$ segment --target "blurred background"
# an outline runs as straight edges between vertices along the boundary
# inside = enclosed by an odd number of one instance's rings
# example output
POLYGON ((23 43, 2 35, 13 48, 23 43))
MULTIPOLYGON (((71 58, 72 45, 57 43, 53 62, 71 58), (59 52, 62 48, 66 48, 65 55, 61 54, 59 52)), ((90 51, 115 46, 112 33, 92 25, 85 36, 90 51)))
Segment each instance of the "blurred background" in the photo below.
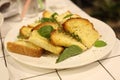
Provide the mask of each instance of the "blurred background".
POLYGON ((117 36, 120 40, 120 0, 70 0, 73 2, 79 7, 85 11, 85 12, 91 16, 101 20, 105 22, 106 23, 111 26, 117 35, 117 36))

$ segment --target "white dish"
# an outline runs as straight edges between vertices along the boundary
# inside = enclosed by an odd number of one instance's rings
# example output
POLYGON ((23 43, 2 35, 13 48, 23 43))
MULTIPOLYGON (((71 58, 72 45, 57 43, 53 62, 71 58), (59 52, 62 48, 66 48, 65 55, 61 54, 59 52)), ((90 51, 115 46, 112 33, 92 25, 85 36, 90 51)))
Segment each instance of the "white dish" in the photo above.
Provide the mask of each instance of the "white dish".
POLYGON ((0 62, 0 80, 9 80, 9 76, 8 71, 4 64, 3 65, 1 60, 0 62))
MULTIPOLYGON (((0 61, 0 80, 8 80, 9 78, 8 70, 7 69, 4 64, 3 64, 1 60, 0 61)), ((0 12, 0 27, 2 25, 3 21, 3 16, 0 12)))
MULTIPOLYGON (((89 18, 89 20, 93 23, 96 30, 101 34, 101 38, 99 38, 107 43, 107 46, 100 48, 93 47, 90 49, 86 51, 81 54, 70 58, 64 61, 59 63, 55 63, 57 58, 57 56, 50 55, 46 56, 42 56, 39 58, 35 58, 22 55, 17 54, 10 52, 6 49, 9 54, 17 60, 22 63, 27 64, 32 66, 41 68, 54 69, 61 69, 70 68, 77 67, 89 64, 106 56, 107 56, 112 49, 116 41, 116 37, 114 31, 106 24, 101 21, 94 18, 89 18)), ((14 41, 15 40, 17 35, 18 35, 18 33, 20 26, 16 25, 13 26, 19 26, 15 28, 14 28, 9 32, 8 33, 5 39, 5 49, 6 47, 6 43, 12 41, 14 41)), ((28 23, 30 22, 26 22, 26 24, 28 23)))

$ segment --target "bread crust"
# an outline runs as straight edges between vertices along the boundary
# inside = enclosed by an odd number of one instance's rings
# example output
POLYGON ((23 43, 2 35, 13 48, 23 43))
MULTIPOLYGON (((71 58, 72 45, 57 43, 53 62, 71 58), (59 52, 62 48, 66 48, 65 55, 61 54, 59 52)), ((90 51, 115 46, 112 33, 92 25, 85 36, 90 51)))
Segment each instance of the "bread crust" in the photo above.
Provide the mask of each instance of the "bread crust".
POLYGON ((58 24, 53 22, 45 22, 43 23, 42 23, 33 28, 33 30, 37 30, 44 26, 49 25, 50 25, 55 29, 59 28, 58 27, 58 24))

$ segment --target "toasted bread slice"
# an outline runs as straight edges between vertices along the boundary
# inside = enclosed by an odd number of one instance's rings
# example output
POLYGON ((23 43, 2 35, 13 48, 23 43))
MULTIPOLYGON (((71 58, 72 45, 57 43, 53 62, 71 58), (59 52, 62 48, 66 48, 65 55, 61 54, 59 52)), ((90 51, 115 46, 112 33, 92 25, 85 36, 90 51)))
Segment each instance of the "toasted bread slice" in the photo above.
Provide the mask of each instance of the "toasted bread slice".
POLYGON ((24 26, 20 28, 20 30, 19 34, 24 38, 29 38, 30 34, 32 31, 33 27, 28 26, 24 26))
POLYGON ((38 30, 34 30, 31 35, 29 39, 28 40, 32 43, 50 52, 54 54, 55 54, 59 55, 63 50, 63 48, 59 46, 56 46, 50 43, 48 39, 43 37, 40 35, 39 34, 37 31, 38 30))
POLYGON ((56 15, 56 20, 62 24, 67 20, 71 18, 75 18, 80 17, 79 15, 75 14, 73 14, 69 11, 66 12, 61 14, 57 16, 56 15))
POLYGON ((21 40, 17 40, 19 41, 12 42, 8 42, 7 44, 7 48, 8 50, 17 54, 19 54, 33 57, 40 57, 44 51, 43 49, 27 41, 21 40))
POLYGON ((79 37, 82 41, 83 44, 89 48, 92 47, 92 46, 97 39, 99 39, 100 35, 99 34, 95 29, 93 26, 93 24, 86 19, 80 18, 72 18, 74 19, 70 19, 66 21, 63 25, 64 29, 65 29, 65 31, 72 33, 73 33, 79 36, 79 37))
POLYGON ((43 22, 45 23, 41 23, 41 24, 36 26, 36 27, 33 28, 33 30, 37 30, 44 26, 49 25, 53 27, 55 29, 57 29, 59 27, 57 23, 51 22, 43 22))
POLYGON ((61 46, 68 47, 72 45, 76 45, 80 47, 82 50, 86 50, 88 48, 86 47, 82 44, 80 43, 82 42, 79 42, 68 34, 61 32, 60 32, 56 30, 55 32, 54 30, 51 34, 51 37, 50 38, 51 42, 55 45, 61 46))
POLYGON ((45 10, 42 15, 44 16, 42 17, 49 18, 50 18, 53 13, 54 12, 52 12, 45 10))
POLYGON ((56 18, 58 22, 62 22, 65 16, 70 15, 72 13, 69 11, 66 12, 61 14, 56 17, 58 18, 56 18))

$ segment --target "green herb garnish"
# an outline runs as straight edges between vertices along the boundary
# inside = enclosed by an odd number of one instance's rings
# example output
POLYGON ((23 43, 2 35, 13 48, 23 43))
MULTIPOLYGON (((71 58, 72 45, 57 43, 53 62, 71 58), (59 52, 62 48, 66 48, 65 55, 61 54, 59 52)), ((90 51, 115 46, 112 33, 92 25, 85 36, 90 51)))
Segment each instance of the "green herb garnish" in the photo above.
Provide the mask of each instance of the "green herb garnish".
POLYGON ((68 14, 70 15, 66 15, 64 18, 64 19, 72 16, 74 14, 68 14))
POLYGON ((74 33, 71 33, 67 32, 65 33, 71 36, 77 40, 77 41, 82 42, 82 41, 78 35, 74 33))
POLYGON ((57 13, 56 12, 52 14, 51 17, 54 18, 55 18, 56 14, 57 15, 59 14, 57 13))
POLYGON ((47 22, 54 22, 53 19, 49 18, 41 18, 41 20, 40 20, 42 23, 47 22))
POLYGON ((50 37, 50 33, 54 30, 52 26, 50 25, 46 25, 42 27, 41 27, 38 31, 39 34, 44 37, 49 39, 50 37))
POLYGON ((94 45, 96 47, 103 47, 107 45, 107 43, 101 40, 97 40, 94 45))
POLYGON ((73 33, 71 33, 71 36, 76 39, 76 40, 81 42, 81 40, 78 35, 77 35, 73 33))
POLYGON ((56 63, 58 63, 68 58, 79 54, 83 52, 81 48, 75 45, 73 45, 69 47, 64 50, 62 54, 61 52, 61 54, 56 61, 56 63))

